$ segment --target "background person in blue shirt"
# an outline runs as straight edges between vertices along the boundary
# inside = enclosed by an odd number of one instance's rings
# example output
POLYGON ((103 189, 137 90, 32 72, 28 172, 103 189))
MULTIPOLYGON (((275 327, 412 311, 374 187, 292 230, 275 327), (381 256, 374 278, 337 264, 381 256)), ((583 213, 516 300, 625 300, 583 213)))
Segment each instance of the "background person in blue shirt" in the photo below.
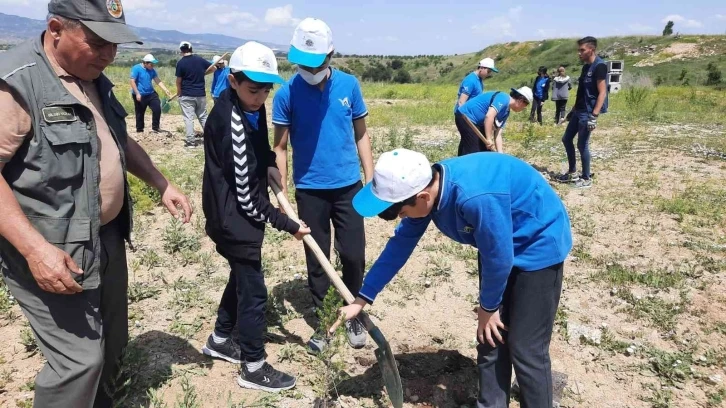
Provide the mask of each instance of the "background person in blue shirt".
MULTIPOLYGON (((274 149, 277 156, 277 166, 282 176, 284 191, 287 195, 287 152, 288 138, 292 147, 293 180, 296 188, 295 197, 300 218, 310 227, 312 236, 329 258, 331 220, 335 230, 334 245, 342 264, 343 281, 353 294, 357 294, 362 283, 365 266, 365 235, 363 218, 353 210, 352 199, 362 187, 360 169, 361 161, 366 182, 373 176, 373 158, 365 118, 368 112, 356 77, 329 67, 334 50, 331 30, 322 20, 307 17, 295 28, 287 60, 298 66, 298 71, 274 96, 272 122, 275 126, 274 149)), ((312 252, 306 247, 308 282, 314 306, 319 309, 330 285, 329 279, 312 252)), ((365 346, 367 335, 363 327, 356 319, 347 323, 348 340, 352 347, 359 348, 365 346)), ((326 345, 323 328, 308 342, 311 352, 322 351, 326 345)))
POLYGON ((533 82, 533 91, 534 101, 531 108, 530 118, 530 122, 535 122, 535 114, 536 112, 538 124, 542 125, 542 108, 544 103, 549 97, 550 78, 547 72, 547 68, 544 66, 540 66, 538 70, 537 76, 533 82))
POLYGON ((498 73, 499 71, 495 67, 493 58, 484 58, 479 63, 476 70, 470 73, 465 77, 460 85, 457 96, 457 100, 455 104, 454 111, 468 100, 477 96, 483 92, 484 88, 483 80, 491 76, 493 72, 498 73))
POLYGON ((367 274, 357 300, 340 310, 345 319, 355 318, 366 304, 372 304, 376 297, 408 260, 431 221, 445 235, 457 242, 477 248, 481 261, 477 338, 479 389, 477 407, 508 407, 512 365, 521 390, 520 403, 523 408, 553 407, 553 396, 549 346, 562 286, 563 263, 572 247, 570 220, 563 202, 540 174, 526 162, 509 155, 472 154, 445 160, 432 166, 423 154, 403 149, 382 154, 376 165, 373 181, 357 194, 353 202, 355 209, 365 217, 378 216, 386 220, 402 219, 382 253, 367 274))
POLYGON ((130 74, 130 79, 131 93, 134 103, 136 123, 136 130, 139 134, 144 131, 144 117, 147 107, 151 109, 152 113, 152 131, 156 132, 160 132, 161 103, 152 83, 155 83, 171 98, 171 93, 159 78, 153 64, 159 63, 152 54, 147 54, 140 63, 132 67, 130 74))
POLYGON ((223 91, 229 87, 229 82, 228 77, 230 73, 230 70, 226 63, 225 57, 226 53, 221 56, 213 56, 212 65, 207 70, 207 74, 213 71, 213 78, 211 86, 211 91, 213 99, 215 103, 223 91))
POLYGON ((567 114, 566 118, 569 122, 562 139, 567 155, 569 167, 567 172, 559 177, 560 182, 574 182, 576 188, 590 188, 592 185, 590 167, 591 157, 589 149, 589 140, 592 132, 597 126, 597 119, 599 114, 607 112, 608 101, 607 94, 607 65, 597 54, 597 40, 593 37, 588 36, 578 40, 578 55, 580 59, 584 63, 579 80, 575 103, 571 112, 567 114), (578 176, 576 172, 576 155, 573 141, 577 135, 578 140, 577 145, 582 161, 582 174, 578 176))
POLYGON ((532 91, 527 86, 516 89, 512 88, 510 94, 494 91, 481 94, 457 108, 455 115, 455 123, 461 137, 458 149, 458 156, 480 152, 490 151, 503 152, 503 146, 501 133, 511 110, 521 113, 532 100, 532 91), (481 136, 485 137, 487 142, 481 141, 481 136))
POLYGON ((192 45, 188 42, 184 41, 180 43, 180 51, 183 57, 177 62, 176 69, 176 81, 177 95, 185 124, 186 134, 185 147, 193 148, 197 146, 195 139, 194 122, 195 116, 199 121, 202 129, 204 129, 207 117, 206 104, 205 77, 207 70, 212 64, 205 59, 192 53, 192 45))

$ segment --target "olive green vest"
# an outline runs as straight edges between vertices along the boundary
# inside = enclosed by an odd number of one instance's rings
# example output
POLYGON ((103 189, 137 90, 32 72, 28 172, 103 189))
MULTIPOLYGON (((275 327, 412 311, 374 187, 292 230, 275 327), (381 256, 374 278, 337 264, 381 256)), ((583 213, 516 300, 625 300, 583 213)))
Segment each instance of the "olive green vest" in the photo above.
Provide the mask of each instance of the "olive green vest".
MULTIPOLYGON (((2 175, 8 183, 23 211, 33 226, 47 241, 68 252, 84 273, 73 277, 86 289, 97 288, 101 282, 99 276, 101 247, 100 240, 99 144, 93 113, 67 91, 47 59, 40 37, 22 44, 2 54, 0 61, 0 77, 23 101, 29 110, 32 126, 31 133, 13 157, 3 168, 2 175)), ((117 220, 127 241, 130 241, 132 210, 126 173, 125 149, 128 141, 125 120, 127 113, 112 92, 113 84, 102 74, 95 82, 103 107, 102 113, 119 148, 125 181, 125 204, 117 220)), ((0 236, 0 262, 7 272, 19 278, 32 279, 27 263, 22 255, 5 239, 0 236)))

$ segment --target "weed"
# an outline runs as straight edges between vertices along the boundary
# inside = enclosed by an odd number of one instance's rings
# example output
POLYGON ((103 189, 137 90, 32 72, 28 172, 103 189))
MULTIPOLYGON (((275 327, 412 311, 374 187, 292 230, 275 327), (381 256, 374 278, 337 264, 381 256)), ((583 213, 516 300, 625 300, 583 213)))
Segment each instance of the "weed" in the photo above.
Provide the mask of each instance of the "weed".
POLYGON ((319 319, 319 326, 317 335, 326 337, 329 345, 322 352, 315 355, 313 361, 315 368, 313 377, 311 381, 315 396, 322 399, 326 399, 331 392, 336 389, 338 384, 344 380, 346 375, 344 362, 341 358, 336 358, 343 349, 345 330, 345 325, 341 324, 333 334, 327 333, 327 328, 331 327, 339 318, 338 309, 343 306, 343 301, 331 285, 323 301, 323 306, 316 311, 319 319))
POLYGON ((708 398, 707 403, 707 408, 712 408, 721 407, 723 403, 726 399, 726 388, 721 387, 717 391, 713 392, 707 392, 706 397, 708 398))
POLYGON ((188 249, 183 249, 180 254, 181 256, 181 266, 185 267, 186 266, 198 263, 199 261, 199 254, 197 251, 188 249))
POLYGON ((640 110, 642 105, 649 96, 651 95, 652 91, 650 88, 643 86, 633 86, 631 87, 627 87, 624 91, 625 100, 626 104, 630 110, 640 110))
POLYGON ((34 391, 35 389, 35 382, 34 380, 30 380, 21 386, 20 389, 22 391, 34 391))
POLYGON ((425 269, 423 275, 422 275, 424 279, 441 278, 445 281, 449 280, 451 276, 451 266, 449 262, 445 258, 441 257, 435 257, 431 259, 429 265, 425 269))
POLYGON ((569 336, 567 331, 568 325, 568 312, 564 306, 560 306, 557 310, 555 320, 555 326, 557 327, 557 331, 564 337, 565 341, 569 341, 569 336))
POLYGON ((14 370, 3 370, 0 374, 0 393, 3 393, 7 391, 6 386, 7 388, 8 382, 9 384, 12 379, 14 370))
POLYGON ((202 252, 204 253, 200 253, 198 259, 201 266, 200 274, 206 278, 209 278, 216 270, 217 266, 211 254, 207 252, 202 252))
POLYGON ((168 406, 163 400, 163 394, 160 390, 156 389, 150 389, 146 391, 146 396, 149 404, 149 408, 168 408, 168 406))
POLYGON ((671 332, 675 329, 676 319, 680 314, 684 312, 687 304, 686 293, 681 291, 681 300, 676 303, 670 303, 654 296, 647 296, 645 297, 635 296, 628 290, 619 290, 617 294, 631 306, 628 310, 634 317, 648 320, 656 327, 666 332, 671 332))
POLYGON ((281 362, 287 361, 294 362, 306 361, 307 357, 306 351, 299 344, 288 343, 283 346, 280 350, 278 354, 278 360, 281 362))
POLYGON ((164 243, 163 247, 167 253, 172 254, 187 250, 193 252, 199 251, 201 244, 198 236, 194 234, 188 233, 184 230, 183 224, 175 218, 172 218, 163 232, 162 239, 164 243))
POLYGON ((179 312, 183 312, 193 307, 203 307, 207 304, 211 303, 205 296, 198 284, 187 280, 182 277, 180 277, 172 284, 173 294, 170 304, 175 311, 179 312))
POLYGON ((31 329, 26 327, 21 330, 20 335, 20 342, 24 347, 26 352, 30 352, 32 356, 34 354, 38 351, 38 346, 34 335, 31 329))
POLYGON ((579 242, 574 245, 571 253, 573 257, 575 257, 577 261, 582 261, 586 262, 592 260, 592 257, 587 246, 584 242, 579 242))
POLYGON ((280 407, 281 395, 276 394, 268 395, 263 396, 248 403, 246 399, 238 403, 233 403, 231 393, 228 395, 227 408, 276 408, 280 407))
POLYGON ((200 319, 196 319, 190 323, 179 321, 179 315, 176 315, 169 328, 169 331, 174 334, 176 334, 183 338, 188 339, 192 338, 194 335, 200 331, 203 323, 200 319))
POLYGON ((632 268, 627 267, 616 262, 608 264, 605 269, 598 272, 594 275, 595 278, 619 286, 628 286, 634 284, 639 284, 644 285, 650 288, 659 289, 679 288, 683 286, 684 281, 687 276, 681 269, 670 271, 663 269, 655 269, 639 272, 632 268))
POLYGON ((700 218, 700 226, 712 226, 723 221, 723 208, 726 208, 726 190, 719 189, 710 184, 690 185, 683 192, 670 199, 661 199, 657 201, 659 211, 677 215, 679 221, 684 221, 687 215, 700 218))
POLYGON ((162 264, 162 259, 157 252, 152 249, 148 249, 143 251, 139 259, 140 260, 140 264, 145 266, 150 269, 161 266, 162 264))
POLYGON ((181 397, 181 400, 177 399, 176 408, 201 408, 201 404, 195 388, 189 381, 188 376, 183 376, 181 380, 181 386, 183 394, 181 397))
POLYGON ((5 284, 4 280, 0 279, 0 315, 4 316, 8 313, 11 308, 13 303, 11 295, 9 290, 5 284))
POLYGON ((16 401, 16 407, 21 408, 33 408, 33 399, 31 398, 27 398, 29 399, 20 400, 16 401))
POLYGON ((673 395, 673 393, 669 387, 662 387, 658 388, 657 386, 650 384, 643 386, 652 391, 651 395, 642 398, 642 400, 651 404, 651 408, 672 408, 671 402, 673 395))
POLYGON ((138 374, 145 365, 148 359, 146 352, 139 348, 132 346, 127 346, 123 351, 121 356, 118 361, 118 369, 112 378, 102 385, 107 394, 113 396, 113 408, 127 406, 128 399, 134 395, 133 390, 139 378, 138 374))
POLYGON ((139 213, 145 213, 150 211, 157 206, 160 201, 160 195, 158 191, 133 175, 129 175, 128 179, 131 198, 134 205, 134 210, 139 213))
POLYGON ((157 288, 152 287, 149 283, 144 283, 136 282, 129 285, 128 292, 128 298, 129 304, 135 303, 145 299, 154 298, 162 291, 157 288))

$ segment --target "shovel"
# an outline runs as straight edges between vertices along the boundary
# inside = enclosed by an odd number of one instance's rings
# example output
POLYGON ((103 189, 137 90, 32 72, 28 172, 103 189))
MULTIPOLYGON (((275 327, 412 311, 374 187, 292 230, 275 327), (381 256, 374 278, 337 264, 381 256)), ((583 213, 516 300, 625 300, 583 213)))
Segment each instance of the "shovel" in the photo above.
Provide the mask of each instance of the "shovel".
POLYGON ((163 98, 162 100, 162 104, 161 108, 163 113, 167 113, 170 111, 171 107, 170 102, 174 100, 177 96, 178 95, 174 95, 170 98, 163 98))
MULTIPOLYGON (((358 317, 371 337, 378 347, 374 352, 382 372, 382 378, 389 397, 394 407, 399 408, 403 407, 403 395, 402 384, 395 359, 389 344, 381 331, 370 319, 362 310, 358 317)), ((347 304, 353 303, 355 298, 345 285, 316 242, 311 235, 307 235, 302 239, 314 253, 334 286, 347 304)), ((270 179, 270 185, 280 205, 288 216, 298 222, 297 215, 276 181, 270 179)))

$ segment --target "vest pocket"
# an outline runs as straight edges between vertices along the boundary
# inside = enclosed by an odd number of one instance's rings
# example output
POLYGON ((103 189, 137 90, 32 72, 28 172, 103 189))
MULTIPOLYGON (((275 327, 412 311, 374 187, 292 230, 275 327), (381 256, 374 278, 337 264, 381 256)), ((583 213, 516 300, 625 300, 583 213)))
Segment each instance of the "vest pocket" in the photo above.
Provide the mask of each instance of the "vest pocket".
MULTIPOLYGON (((28 216, 28 219, 35 229, 42 234, 47 241, 69 254, 77 265, 86 272, 87 260, 92 259, 91 222, 89 218, 57 218, 37 216, 28 216)), ((80 283, 86 277, 85 274, 80 275, 71 273, 75 280, 80 283)))
POLYGON ((82 187, 84 176, 84 166, 85 156, 89 155, 91 147, 90 140, 91 134, 83 123, 78 121, 73 123, 61 123, 42 126, 43 135, 48 143, 49 154, 44 154, 42 171, 44 172, 44 178, 50 187, 59 192, 68 189, 75 190, 82 187))

